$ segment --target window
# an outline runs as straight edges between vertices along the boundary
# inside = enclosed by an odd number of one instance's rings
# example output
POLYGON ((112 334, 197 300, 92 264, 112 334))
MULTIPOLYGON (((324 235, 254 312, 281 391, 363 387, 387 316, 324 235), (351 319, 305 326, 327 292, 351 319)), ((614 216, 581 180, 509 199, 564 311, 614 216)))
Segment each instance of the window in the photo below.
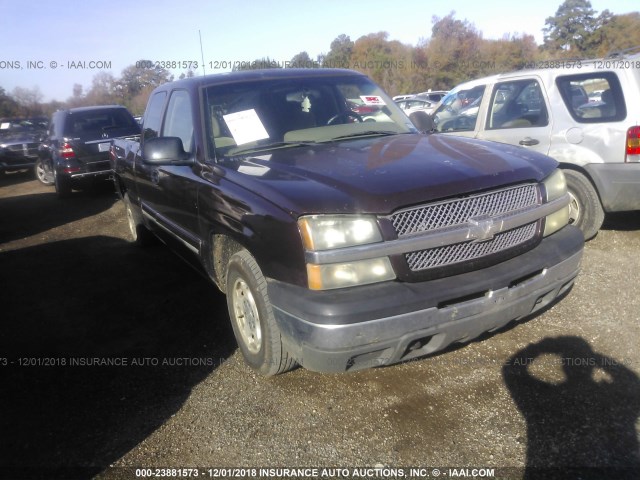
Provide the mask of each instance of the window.
POLYGON ((566 106, 574 120, 583 123, 596 123, 621 121, 626 118, 626 106, 618 78, 613 72, 596 72, 584 74, 558 77, 556 83, 566 106))
POLYGON ((84 134, 130 127, 134 126, 135 122, 127 110, 123 108, 111 108, 107 109, 98 109, 87 111, 71 113, 68 118, 65 129, 65 136, 76 136, 84 134))
POLYGON ((447 94, 441 102, 434 115, 434 121, 438 132, 459 131, 474 131, 476 126, 480 106, 486 86, 480 85, 467 90, 460 90, 447 94))
POLYGON ((166 96, 166 92, 158 92, 151 98, 149 102, 143 118, 143 132, 144 140, 148 140, 159 136, 160 129, 162 121, 162 112, 166 96))
POLYGON ((539 82, 535 79, 522 80, 500 83, 495 86, 490 105, 490 109, 487 122, 487 129, 542 127, 548 125, 548 113, 546 103, 539 82))
POLYGON ((164 128, 163 129, 163 136, 168 137, 179 137, 182 141, 183 147, 186 152, 192 152, 193 134, 193 122, 190 98, 188 92, 184 90, 177 90, 172 93, 168 104, 164 128))

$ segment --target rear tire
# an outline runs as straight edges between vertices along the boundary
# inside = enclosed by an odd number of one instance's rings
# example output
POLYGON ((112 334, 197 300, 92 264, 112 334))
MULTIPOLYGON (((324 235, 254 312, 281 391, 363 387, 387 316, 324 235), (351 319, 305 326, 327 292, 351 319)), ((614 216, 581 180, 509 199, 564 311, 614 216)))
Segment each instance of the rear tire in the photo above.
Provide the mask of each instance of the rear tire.
POLYGON ((267 283, 255 259, 244 249, 230 257, 227 270, 226 289, 227 304, 234 334, 246 363, 258 372, 266 376, 270 376, 285 372, 296 366, 296 361, 283 344, 280 331, 277 325, 267 291, 267 283))
POLYGON ((140 247, 149 245, 155 240, 153 235, 142 222, 142 219, 140 214, 131 203, 128 193, 124 193, 123 200, 125 207, 131 239, 131 243, 140 247))
POLYGON ((591 182, 585 175, 570 169, 563 169, 567 183, 567 187, 571 198, 570 206, 569 223, 574 225, 581 229, 586 240, 594 238, 601 226, 604 220, 604 212, 597 193, 591 182))
POLYGON ((54 180, 53 173, 49 167, 40 159, 35 162, 34 168, 34 172, 36 179, 45 185, 49 186, 54 184, 54 180))
POLYGON ((68 177, 59 175, 54 169, 54 182, 55 188, 58 198, 68 198, 71 194, 72 190, 71 183, 71 179, 68 177))

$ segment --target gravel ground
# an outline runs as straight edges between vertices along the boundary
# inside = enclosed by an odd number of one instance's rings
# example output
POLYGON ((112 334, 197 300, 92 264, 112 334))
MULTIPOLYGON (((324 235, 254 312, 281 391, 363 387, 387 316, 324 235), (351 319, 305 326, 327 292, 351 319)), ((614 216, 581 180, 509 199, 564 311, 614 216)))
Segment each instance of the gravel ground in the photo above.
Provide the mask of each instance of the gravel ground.
POLYGON ((318 374, 301 369, 273 378, 260 378, 243 364, 228 323, 224 296, 161 244, 144 250, 129 246, 123 206, 108 186, 61 201, 25 173, 0 178, 0 275, 3 308, 0 347, 0 439, 0 478, 136 478, 135 468, 198 468, 199 477, 225 473, 207 468, 238 467, 344 467, 353 479, 356 467, 425 467, 422 478, 435 478, 432 468, 441 468, 440 477, 461 476, 460 468, 495 468, 495 478, 640 478, 639 423, 640 404, 640 301, 636 292, 640 268, 640 213, 609 215, 604 229, 586 247, 582 274, 566 298, 537 317, 431 357, 406 364, 340 375, 318 374), (103 365, 105 358, 120 365, 103 365))

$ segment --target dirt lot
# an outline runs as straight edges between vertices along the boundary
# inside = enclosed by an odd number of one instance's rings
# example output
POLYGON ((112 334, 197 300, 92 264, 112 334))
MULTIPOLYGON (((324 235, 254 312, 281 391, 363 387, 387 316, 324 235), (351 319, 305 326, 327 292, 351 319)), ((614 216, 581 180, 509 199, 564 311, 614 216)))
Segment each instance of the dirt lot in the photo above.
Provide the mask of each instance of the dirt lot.
POLYGON ((200 477, 216 476, 212 467, 345 467, 353 479, 356 467, 424 467, 422 478, 453 476, 462 468, 495 468, 495 478, 640 478, 639 424, 640 402, 640 300, 637 293, 640 265, 640 214, 612 215, 598 237, 587 245, 581 276, 570 295, 542 315, 436 356, 402 365, 343 375, 320 375, 300 369, 275 378, 261 379, 242 363, 230 329, 223 296, 162 245, 142 250, 128 245, 123 207, 108 187, 62 201, 26 173, 0 178, 0 278, 2 305, 0 343, 0 478, 136 478, 134 467, 194 467, 200 477))

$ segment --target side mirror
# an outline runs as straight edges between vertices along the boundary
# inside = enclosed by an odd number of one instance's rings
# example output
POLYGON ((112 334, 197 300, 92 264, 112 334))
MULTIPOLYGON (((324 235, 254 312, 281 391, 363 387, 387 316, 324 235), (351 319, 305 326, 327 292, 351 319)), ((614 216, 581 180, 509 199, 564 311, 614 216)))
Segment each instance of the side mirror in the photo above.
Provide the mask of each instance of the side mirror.
POLYGON ((157 137, 145 141, 143 147, 143 158, 145 163, 159 165, 189 165, 193 163, 193 160, 188 152, 185 152, 181 138, 176 137, 157 137))
POLYGON ((423 111, 415 111, 410 114, 409 117, 412 122, 417 129, 422 133, 429 133, 435 131, 436 127, 432 116, 423 111))

